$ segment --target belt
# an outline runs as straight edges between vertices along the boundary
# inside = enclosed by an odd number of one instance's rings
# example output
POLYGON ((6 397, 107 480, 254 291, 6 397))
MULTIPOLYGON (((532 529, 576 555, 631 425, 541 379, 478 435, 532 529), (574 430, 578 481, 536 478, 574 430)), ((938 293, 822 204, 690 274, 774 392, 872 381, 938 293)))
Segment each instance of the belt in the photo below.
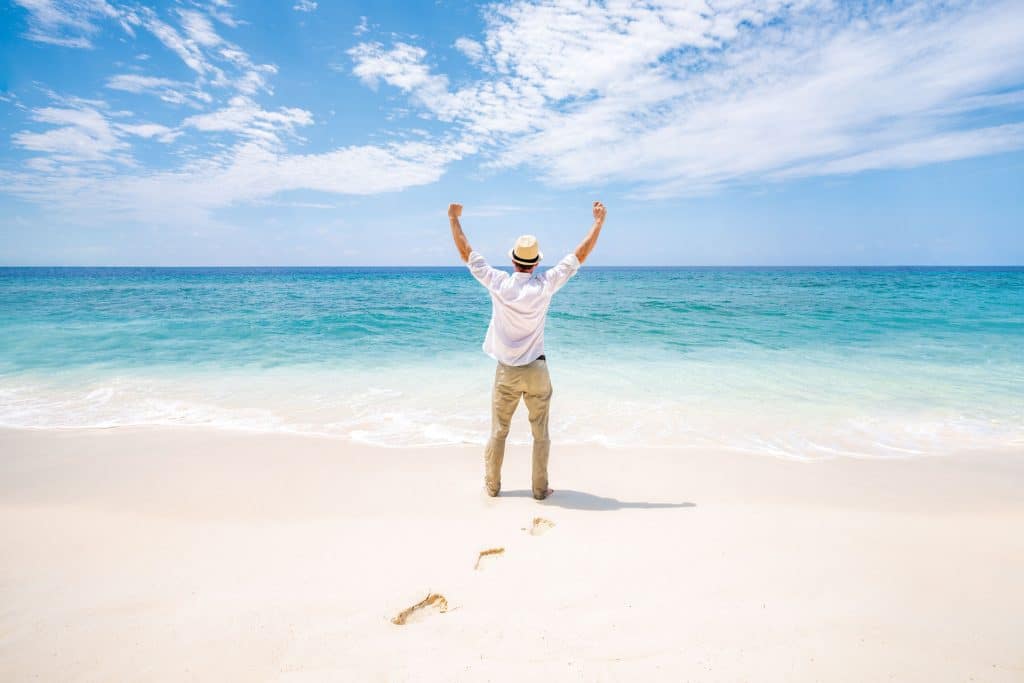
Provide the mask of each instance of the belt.
MULTIPOLYGON (((535 358, 531 363, 538 360, 542 360, 546 362, 546 356, 543 354, 535 358)), ((498 363, 503 366, 510 367, 524 367, 530 363, 523 365, 515 366, 511 366, 506 364, 499 360, 498 363)))

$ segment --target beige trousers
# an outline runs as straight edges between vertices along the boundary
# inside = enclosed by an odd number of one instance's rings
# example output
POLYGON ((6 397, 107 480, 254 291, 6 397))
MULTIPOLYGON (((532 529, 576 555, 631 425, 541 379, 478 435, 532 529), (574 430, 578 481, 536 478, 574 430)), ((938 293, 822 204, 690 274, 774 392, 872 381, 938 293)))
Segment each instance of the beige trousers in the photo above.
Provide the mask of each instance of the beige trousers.
POLYGON ((492 431, 485 450, 485 486, 490 496, 497 496, 501 487, 501 473, 506 441, 512 417, 522 397, 527 406, 533 439, 532 464, 532 490, 535 498, 544 498, 548 485, 547 469, 550 447, 548 426, 549 408, 552 391, 546 360, 539 359, 523 366, 510 366, 498 363, 496 371, 492 397, 492 431))

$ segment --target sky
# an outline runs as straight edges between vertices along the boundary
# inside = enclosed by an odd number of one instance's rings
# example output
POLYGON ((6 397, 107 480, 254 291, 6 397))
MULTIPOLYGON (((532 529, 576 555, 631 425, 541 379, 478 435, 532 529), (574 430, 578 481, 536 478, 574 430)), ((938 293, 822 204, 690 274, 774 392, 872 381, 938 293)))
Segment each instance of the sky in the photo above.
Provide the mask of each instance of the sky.
POLYGON ((383 2, 308 0, 189 0, 153 3, 112 0, 0 0, 0 265, 459 265, 445 216, 449 201, 464 203, 463 225, 473 247, 500 263, 518 234, 535 233, 550 260, 574 248, 591 226, 590 205, 597 198, 608 206, 608 221, 590 263, 601 265, 781 265, 1024 264, 1024 2, 935 2, 538 0, 383 2))

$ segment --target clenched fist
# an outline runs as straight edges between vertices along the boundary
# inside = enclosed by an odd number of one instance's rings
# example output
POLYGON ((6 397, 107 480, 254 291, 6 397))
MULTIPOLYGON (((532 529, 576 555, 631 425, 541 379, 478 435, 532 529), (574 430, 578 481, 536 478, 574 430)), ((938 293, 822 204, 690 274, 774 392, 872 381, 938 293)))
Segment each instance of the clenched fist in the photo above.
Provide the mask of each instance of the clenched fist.
POLYGON ((593 204, 593 215, 595 220, 603 222, 606 216, 607 211, 604 205, 599 201, 595 201, 593 204))
POLYGON ((449 218, 459 218, 461 215, 463 207, 461 204, 455 203, 450 203, 448 210, 448 214, 449 218))

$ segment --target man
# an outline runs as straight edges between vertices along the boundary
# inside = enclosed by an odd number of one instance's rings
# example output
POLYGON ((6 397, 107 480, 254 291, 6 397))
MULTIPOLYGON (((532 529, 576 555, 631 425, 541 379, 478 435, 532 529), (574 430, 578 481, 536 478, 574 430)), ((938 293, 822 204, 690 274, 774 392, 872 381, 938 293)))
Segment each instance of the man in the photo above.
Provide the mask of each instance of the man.
POLYGON ((492 429, 485 451, 485 489, 490 496, 497 496, 501 486, 500 474, 510 422, 521 398, 526 402, 533 438, 532 465, 532 488, 534 499, 543 500, 553 492, 548 486, 547 468, 550 448, 548 425, 549 407, 552 391, 543 345, 544 324, 552 296, 573 276, 594 248, 605 220, 606 210, 601 202, 593 202, 594 223, 589 233, 574 251, 543 273, 535 272, 543 257, 535 237, 526 234, 518 238, 510 254, 514 271, 510 274, 489 266, 483 256, 472 250, 460 224, 462 204, 450 204, 448 211, 453 239, 461 257, 477 280, 489 291, 492 301, 492 315, 482 349, 497 362, 492 398, 492 429))

